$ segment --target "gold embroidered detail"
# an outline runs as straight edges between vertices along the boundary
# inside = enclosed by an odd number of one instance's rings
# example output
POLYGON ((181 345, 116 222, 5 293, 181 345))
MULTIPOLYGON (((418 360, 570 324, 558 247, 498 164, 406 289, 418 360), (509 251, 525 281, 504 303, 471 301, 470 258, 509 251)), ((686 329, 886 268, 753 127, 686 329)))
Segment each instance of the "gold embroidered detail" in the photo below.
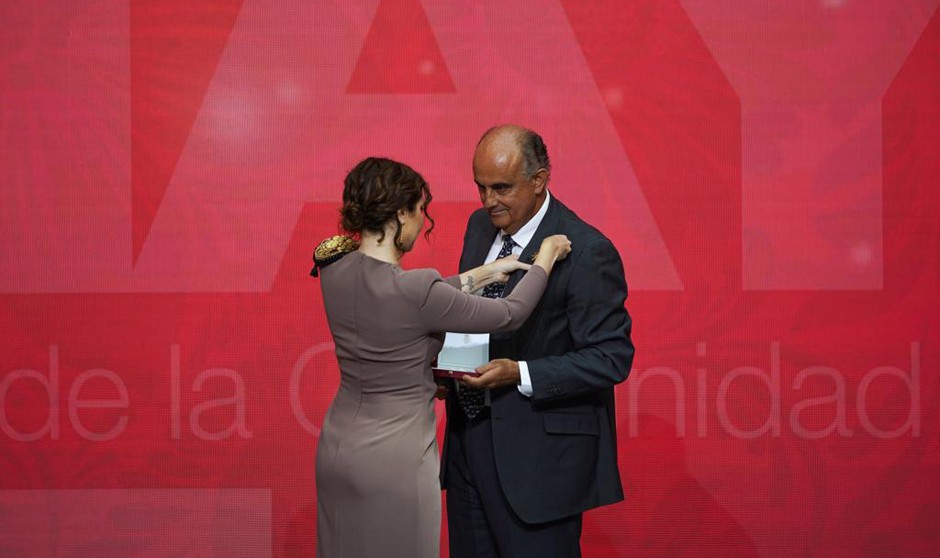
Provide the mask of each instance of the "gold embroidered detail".
POLYGON ((318 277, 319 269, 337 261, 347 254, 359 248, 359 242, 350 236, 340 235, 336 235, 323 240, 317 247, 314 252, 313 259, 315 264, 310 274, 318 277))

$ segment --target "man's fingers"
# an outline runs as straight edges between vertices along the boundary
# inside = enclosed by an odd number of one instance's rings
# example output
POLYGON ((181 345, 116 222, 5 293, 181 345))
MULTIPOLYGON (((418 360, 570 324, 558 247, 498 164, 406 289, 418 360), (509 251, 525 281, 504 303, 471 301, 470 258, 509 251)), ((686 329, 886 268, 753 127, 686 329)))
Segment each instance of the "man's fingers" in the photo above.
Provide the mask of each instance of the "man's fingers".
POLYGON ((474 370, 481 375, 482 375, 488 372, 492 369, 498 367, 498 362, 494 360, 479 366, 474 370))
POLYGON ((475 388, 487 387, 488 376, 498 365, 494 365, 494 361, 490 361, 492 362, 482 365, 475 370, 480 374, 476 376, 468 375, 460 378, 461 383, 467 386, 475 388))
POLYGON ((494 360, 477 368, 478 376, 464 376, 460 381, 465 385, 475 388, 483 388, 494 387, 498 385, 503 365, 499 360, 494 360))
POLYGON ((478 376, 465 376, 460 379, 460 383, 465 386, 474 388, 486 387, 482 385, 482 378, 478 376))
POLYGON ((476 388, 482 387, 478 383, 478 379, 474 378, 465 378, 460 380, 461 387, 476 388))

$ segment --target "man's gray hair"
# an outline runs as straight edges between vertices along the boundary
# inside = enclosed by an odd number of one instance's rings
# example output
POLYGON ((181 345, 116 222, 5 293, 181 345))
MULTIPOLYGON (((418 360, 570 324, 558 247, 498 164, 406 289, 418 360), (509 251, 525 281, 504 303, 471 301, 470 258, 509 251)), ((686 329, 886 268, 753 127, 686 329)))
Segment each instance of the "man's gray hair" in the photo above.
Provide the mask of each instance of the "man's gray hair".
POLYGON ((523 170, 526 178, 531 178, 541 167, 551 172, 551 164, 547 149, 541 136, 532 130, 526 129, 520 134, 519 141, 519 145, 523 158, 523 170))

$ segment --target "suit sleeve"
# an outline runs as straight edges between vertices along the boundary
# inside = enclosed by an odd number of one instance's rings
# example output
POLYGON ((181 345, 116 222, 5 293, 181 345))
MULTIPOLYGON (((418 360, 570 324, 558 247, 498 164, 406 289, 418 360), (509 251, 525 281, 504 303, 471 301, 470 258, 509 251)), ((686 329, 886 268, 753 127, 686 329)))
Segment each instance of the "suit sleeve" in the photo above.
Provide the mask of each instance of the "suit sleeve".
POLYGON ((632 325, 631 319, 624 305, 627 294, 627 287, 619 254, 608 239, 600 239, 587 246, 578 258, 566 294, 566 310, 573 350, 560 355, 527 360, 533 388, 532 401, 547 401, 571 397, 609 388, 625 379, 632 365, 634 349, 630 336, 632 325))
POLYGON ((510 295, 500 299, 492 299, 466 293, 441 280, 436 280, 431 283, 420 309, 420 316, 426 328, 432 332, 449 331, 467 333, 481 333, 511 331, 520 327, 533 311, 544 291, 547 284, 547 274, 540 266, 532 266, 510 295))

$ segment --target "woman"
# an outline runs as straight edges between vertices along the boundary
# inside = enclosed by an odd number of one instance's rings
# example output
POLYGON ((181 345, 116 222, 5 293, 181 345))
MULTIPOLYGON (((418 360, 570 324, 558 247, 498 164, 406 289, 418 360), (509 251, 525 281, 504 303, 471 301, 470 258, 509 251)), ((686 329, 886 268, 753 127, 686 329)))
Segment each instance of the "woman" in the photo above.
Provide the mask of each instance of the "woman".
POLYGON ((538 302, 554 263, 567 255, 571 245, 562 234, 545 239, 532 266, 509 257, 444 280, 432 269, 405 271, 398 266, 402 256, 411 250, 426 221, 431 194, 424 179, 407 165, 386 159, 368 158, 357 165, 347 176, 343 193, 342 228, 359 238, 358 244, 349 237, 333 237, 319 246, 315 257, 322 282, 323 299, 341 373, 340 387, 323 421, 317 453, 318 527, 318 558, 380 557, 401 558, 437 557, 439 550, 440 516, 439 462, 433 401, 437 387, 432 377, 431 363, 441 348, 444 331, 481 332, 508 331, 520 327, 538 302), (505 281, 512 271, 531 268, 507 298, 491 299, 469 294, 495 281, 505 281))

